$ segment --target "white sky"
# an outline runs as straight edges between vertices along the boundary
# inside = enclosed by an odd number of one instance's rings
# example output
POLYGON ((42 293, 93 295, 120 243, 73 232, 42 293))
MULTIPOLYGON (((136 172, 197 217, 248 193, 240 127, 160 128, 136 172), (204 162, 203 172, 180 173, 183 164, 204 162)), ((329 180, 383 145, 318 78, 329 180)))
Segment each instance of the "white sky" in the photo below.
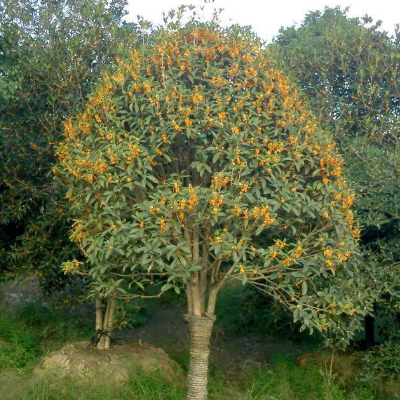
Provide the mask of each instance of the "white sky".
MULTIPOLYGON (((318 10, 323 10, 325 6, 334 7, 339 5, 343 9, 350 6, 349 17, 361 17, 367 14, 375 20, 383 20, 382 28, 392 34, 395 24, 400 24, 400 0, 215 0, 211 8, 223 8, 223 22, 237 23, 241 25, 251 25, 256 33, 262 38, 269 41, 278 34, 279 28, 301 23, 308 12, 318 10)), ((155 24, 160 24, 162 20, 162 11, 166 12, 183 4, 203 5, 205 0, 128 0, 128 21, 135 21, 138 14, 155 24)))

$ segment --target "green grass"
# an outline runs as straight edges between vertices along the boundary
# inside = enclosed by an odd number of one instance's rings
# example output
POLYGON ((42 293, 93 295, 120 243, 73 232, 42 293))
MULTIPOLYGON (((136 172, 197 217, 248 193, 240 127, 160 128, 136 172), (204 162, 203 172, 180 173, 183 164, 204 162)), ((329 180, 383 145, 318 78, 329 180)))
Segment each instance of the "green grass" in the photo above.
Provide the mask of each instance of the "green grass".
POLYGON ((321 371, 314 365, 309 365, 302 367, 296 365, 293 358, 277 358, 271 366, 265 366, 247 369, 244 373, 244 382, 238 384, 237 382, 224 382, 221 374, 211 378, 210 383, 210 400, 389 400, 388 398, 380 397, 374 389, 360 386, 356 386, 351 389, 342 387, 336 380, 325 371, 321 371))
MULTIPOLYGON (((378 396, 372 391, 362 387, 357 387, 347 392, 333 379, 313 365, 298 367, 291 359, 283 358, 275 361, 272 367, 251 368, 244 372, 244 379, 241 384, 226 381, 222 370, 210 377, 209 384, 210 400, 379 400, 384 398, 378 396)), ((60 379, 55 376, 36 377, 25 372, 4 373, 0 374, 0 385, 3 389, 2 394, 2 400, 126 400, 185 400, 185 389, 171 383, 165 383, 157 372, 149 375, 133 373, 127 383, 116 385, 104 380, 97 384, 88 380, 84 381, 77 379, 60 379)))
POLYGON ((352 391, 347 392, 325 371, 321 371, 315 365, 297 366, 291 359, 276 359, 273 368, 269 369, 258 369, 249 374, 247 383, 249 387, 246 399, 251 400, 261 400, 269 397, 283 400, 371 400, 376 399, 375 394, 367 391, 363 388, 357 388, 352 391))
POLYGON ((185 389, 172 383, 165 383, 158 372, 149 375, 134 373, 126 384, 117 384, 103 380, 96 382, 88 380, 84 381, 76 378, 65 378, 61 379, 53 375, 49 375, 42 377, 36 377, 31 375, 27 372, 16 372, 12 373, 4 373, 0 374, 0 386, 2 389, 2 400, 112 400, 176 400, 185 399, 185 389))
POLYGON ((59 348, 69 342, 84 340, 88 340, 91 336, 93 329, 91 325, 83 322, 80 317, 72 314, 64 310, 55 310, 47 307, 32 303, 27 303, 15 316, 11 317, 0 311, 0 371, 9 370, 14 370, 24 368, 38 361, 41 355, 45 353, 59 348))
POLYGON ((35 334, 22 323, 17 320, 13 320, 3 314, 0 314, 0 371, 12 369, 24 368, 29 364, 36 361, 41 352, 39 343, 36 339, 35 334))

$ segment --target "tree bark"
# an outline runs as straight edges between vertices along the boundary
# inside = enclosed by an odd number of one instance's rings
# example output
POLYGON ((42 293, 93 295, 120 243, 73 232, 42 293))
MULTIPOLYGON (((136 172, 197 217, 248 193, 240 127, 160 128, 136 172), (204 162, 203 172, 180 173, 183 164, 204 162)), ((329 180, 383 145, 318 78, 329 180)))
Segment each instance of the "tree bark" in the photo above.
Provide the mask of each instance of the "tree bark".
POLYGON ((190 336, 190 362, 188 378, 188 389, 187 400, 207 400, 208 392, 207 393, 208 373, 208 363, 210 351, 209 347, 209 343, 215 318, 208 317, 194 316, 193 315, 188 317, 190 336))
POLYGON ((103 324, 103 319, 102 306, 103 304, 101 298, 96 298, 95 303, 96 317, 95 326, 95 330, 96 332, 100 330, 102 330, 103 324))
POLYGON ((111 345, 111 333, 113 329, 115 315, 116 301, 115 297, 111 297, 108 301, 108 312, 107 319, 105 319, 104 324, 104 332, 106 332, 104 345, 104 349, 110 349, 111 345))
POLYGON ((116 301, 115 297, 111 297, 107 299, 107 306, 104 315, 102 310, 103 306, 103 302, 101 298, 97 298, 95 301, 96 311, 96 318, 95 325, 96 331, 95 335, 96 341, 96 348, 99 350, 109 349, 111 346, 111 337, 110 337, 113 327, 115 317, 116 301))

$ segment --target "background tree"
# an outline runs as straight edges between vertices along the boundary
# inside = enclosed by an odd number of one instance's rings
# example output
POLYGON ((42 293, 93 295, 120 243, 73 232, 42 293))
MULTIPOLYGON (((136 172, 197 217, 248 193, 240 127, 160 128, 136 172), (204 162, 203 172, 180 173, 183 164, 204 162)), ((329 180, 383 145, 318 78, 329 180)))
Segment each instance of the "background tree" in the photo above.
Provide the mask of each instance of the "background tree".
POLYGON ((68 209, 65 205, 63 189, 53 181, 51 170, 55 161, 54 146, 61 138, 62 125, 66 117, 82 107, 86 97, 100 73, 114 58, 121 41, 127 39, 129 30, 133 41, 135 29, 123 24, 125 1, 79 1, 71 0, 55 1, 25 1, 1 0, 0 5, 0 76, 0 193, 0 270, 14 274, 28 270, 43 276, 48 284, 57 284, 64 279, 59 267, 62 261, 79 256, 76 247, 68 239, 68 209))
MULTIPOLYGON (((292 27, 281 30, 272 47, 282 61, 282 66, 299 84, 310 100, 315 114, 320 116, 321 123, 331 131, 345 160, 346 174, 356 192, 355 202, 358 216, 362 224, 362 234, 361 238, 364 260, 358 268, 357 280, 361 289, 371 292, 371 300, 398 311, 399 301, 398 281, 400 256, 399 232, 400 228, 400 151, 399 132, 400 90, 399 73, 400 63, 399 42, 400 38, 398 29, 392 38, 379 30, 381 23, 375 23, 367 16, 362 19, 347 17, 347 11, 339 8, 327 8, 322 12, 318 11, 309 13, 299 28, 292 27)), ((367 340, 374 342, 373 331, 368 330, 367 340)))
POLYGON ((202 24, 192 21, 182 28, 171 25, 159 30, 153 44, 131 52, 129 58, 120 60, 113 73, 105 73, 87 103, 84 111, 64 124, 65 140, 58 150, 59 172, 68 186, 67 196, 71 200, 76 217, 72 237, 87 257, 87 266, 76 260, 65 264, 65 272, 88 273, 93 279, 93 294, 119 298, 130 297, 134 286, 144 287, 158 276, 164 281, 161 290, 185 288, 191 341, 188 399, 206 399, 208 348, 218 292, 232 279, 248 282, 266 291, 288 306, 305 327, 335 330, 344 343, 357 325, 358 305, 346 293, 351 284, 350 258, 356 251, 355 240, 358 234, 350 209, 353 199, 341 175, 342 161, 336 156, 333 143, 326 137, 306 110, 296 90, 265 54, 259 41, 249 32, 238 27, 223 29, 214 23, 202 24), (350 327, 339 321, 346 315, 353 315, 350 327))

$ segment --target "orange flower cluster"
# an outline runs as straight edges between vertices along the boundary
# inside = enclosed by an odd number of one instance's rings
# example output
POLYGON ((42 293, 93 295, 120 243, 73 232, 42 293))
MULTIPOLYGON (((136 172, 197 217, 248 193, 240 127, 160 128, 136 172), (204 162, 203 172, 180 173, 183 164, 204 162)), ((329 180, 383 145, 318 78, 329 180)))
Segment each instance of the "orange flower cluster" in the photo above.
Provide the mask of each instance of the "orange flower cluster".
POLYGON ((275 240, 275 246, 280 249, 283 249, 286 245, 285 241, 277 240, 275 240))
POLYGON ((76 135, 76 130, 73 124, 73 121, 70 117, 64 124, 64 132, 67 137, 71 140, 74 140, 76 135))
POLYGON ((199 104, 204 102, 205 100, 204 96, 199 92, 199 89, 196 85, 195 90, 195 92, 192 98, 193 105, 194 104, 199 104))
POLYGON ((350 251, 346 251, 345 253, 339 252, 337 252, 337 257, 341 263, 346 262, 348 259, 351 253, 350 251))
POLYGON ((320 166, 323 171, 328 175, 337 176, 337 177, 341 175, 341 169, 343 162, 343 161, 329 154, 325 154, 320 160, 320 166))
POLYGON ((229 182, 229 178, 222 173, 218 173, 213 179, 211 185, 211 187, 215 187, 216 188, 218 187, 222 188, 226 186, 229 182))
POLYGON ((199 202, 198 196, 196 194, 194 189, 193 188, 189 188, 188 191, 190 195, 190 197, 188 203, 188 207, 187 207, 190 212, 192 212, 196 210, 197 205, 199 202))
POLYGON ((141 150, 138 145, 134 144, 130 144, 128 147, 128 148, 130 151, 130 156, 134 159, 138 158, 141 152, 141 150))
POLYGON ((251 210, 251 214, 254 219, 258 219, 263 218, 262 225, 264 227, 265 227, 272 224, 276 221, 276 219, 271 217, 271 215, 268 210, 270 208, 266 205, 262 207, 255 207, 251 210))
POLYGON ((303 253, 303 248, 301 246, 297 246, 294 251, 291 255, 293 259, 297 259, 300 258, 303 253))
POLYGON ((212 197, 209 201, 209 203, 212 207, 212 213, 216 215, 219 210, 219 209, 223 203, 224 197, 225 196, 221 194, 217 194, 219 193, 215 191, 212 191, 211 195, 212 197))
POLYGON ((231 212, 232 215, 238 217, 242 214, 242 210, 240 206, 237 204, 235 204, 232 211, 231 212))
POLYGON ((164 219, 162 219, 164 218, 160 219, 159 225, 160 225, 159 231, 160 233, 164 233, 166 229, 166 223, 164 219))

